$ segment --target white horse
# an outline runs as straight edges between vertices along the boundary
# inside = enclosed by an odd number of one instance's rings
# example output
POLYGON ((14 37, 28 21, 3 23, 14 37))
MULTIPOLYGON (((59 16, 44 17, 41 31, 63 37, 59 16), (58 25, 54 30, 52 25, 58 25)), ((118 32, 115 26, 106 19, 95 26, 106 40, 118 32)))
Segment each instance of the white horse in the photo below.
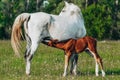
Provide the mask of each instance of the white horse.
MULTIPOLYGON (((20 43, 20 39, 22 35, 22 25, 24 22, 24 28, 25 36, 27 43, 25 55, 26 63, 26 74, 29 75, 30 73, 30 68, 31 60, 39 44, 44 38, 49 37, 53 39, 64 40, 71 38, 77 39, 78 38, 84 37, 86 34, 86 30, 84 24, 84 20, 81 11, 79 7, 72 3, 69 3, 65 2, 65 6, 62 10, 59 15, 54 15, 41 12, 33 13, 23 13, 18 16, 15 20, 13 25, 11 38, 11 42, 13 49, 14 50, 16 55, 20 56, 19 54, 21 45, 20 43)), ((66 74, 65 69, 64 71, 64 77, 66 74)))

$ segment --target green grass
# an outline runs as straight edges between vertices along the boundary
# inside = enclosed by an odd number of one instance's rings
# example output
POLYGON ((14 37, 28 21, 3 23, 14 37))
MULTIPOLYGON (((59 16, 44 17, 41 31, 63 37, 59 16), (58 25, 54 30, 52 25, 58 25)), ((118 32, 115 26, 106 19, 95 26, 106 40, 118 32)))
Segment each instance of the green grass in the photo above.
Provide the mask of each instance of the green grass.
MULTIPOLYGON (((23 54, 22 53, 20 58, 18 58, 15 56, 11 47, 10 41, 0 41, 0 80, 119 80, 120 78, 120 41, 114 41, 98 42, 98 51, 100 56, 102 57, 106 74, 107 75, 103 78, 101 75, 101 71, 100 74, 99 78, 95 76, 94 67, 95 69, 95 63, 93 58, 88 55, 89 54, 83 53, 79 54, 78 66, 77 71, 78 71, 78 75, 76 76, 70 75, 70 72, 66 77, 62 77, 63 72, 64 68, 64 54, 62 50, 60 50, 46 46, 42 44, 39 47, 32 60, 31 69, 31 74, 30 76, 26 76, 25 71, 25 61, 23 57, 25 55, 23 54)), ((25 49, 25 42, 23 46, 23 52, 25 49)))

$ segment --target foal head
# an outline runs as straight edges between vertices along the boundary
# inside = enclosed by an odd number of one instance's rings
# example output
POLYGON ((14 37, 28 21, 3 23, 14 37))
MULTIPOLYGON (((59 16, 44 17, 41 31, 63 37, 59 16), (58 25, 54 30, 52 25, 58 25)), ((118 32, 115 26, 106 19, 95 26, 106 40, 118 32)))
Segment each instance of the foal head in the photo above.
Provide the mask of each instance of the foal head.
POLYGON ((58 41, 56 38, 55 40, 51 40, 48 42, 48 46, 52 46, 51 47, 55 45, 58 41))

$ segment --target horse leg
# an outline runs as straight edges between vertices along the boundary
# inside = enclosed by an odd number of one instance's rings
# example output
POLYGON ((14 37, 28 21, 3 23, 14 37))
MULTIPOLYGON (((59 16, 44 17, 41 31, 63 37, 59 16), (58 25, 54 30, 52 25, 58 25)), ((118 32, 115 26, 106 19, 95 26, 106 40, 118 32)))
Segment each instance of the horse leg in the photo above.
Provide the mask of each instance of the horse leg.
POLYGON ((77 75, 76 71, 77 67, 78 55, 79 54, 73 53, 71 57, 71 64, 70 73, 76 75, 77 75))
POLYGON ((70 59, 71 61, 70 72, 72 75, 73 71, 73 66, 74 58, 74 54, 72 54, 70 59))
POLYGON ((31 39, 30 38, 26 33, 25 37, 26 35, 27 46, 26 44, 26 49, 24 57, 26 60, 26 58, 29 54, 31 49, 30 50, 31 44, 31 39))
POLYGON ((36 42, 32 42, 31 49, 30 47, 29 53, 26 57, 26 74, 29 75, 30 73, 30 69, 31 61, 33 57, 34 53, 36 50, 38 46, 38 43, 36 42))
POLYGON ((69 52, 65 54, 65 63, 63 76, 65 77, 67 75, 67 71, 69 63, 70 55, 71 57, 71 52, 69 52))
POLYGON ((76 75, 77 75, 77 71, 76 73, 77 69, 77 64, 78 58, 78 54, 75 54, 74 58, 73 67, 73 74, 76 75))

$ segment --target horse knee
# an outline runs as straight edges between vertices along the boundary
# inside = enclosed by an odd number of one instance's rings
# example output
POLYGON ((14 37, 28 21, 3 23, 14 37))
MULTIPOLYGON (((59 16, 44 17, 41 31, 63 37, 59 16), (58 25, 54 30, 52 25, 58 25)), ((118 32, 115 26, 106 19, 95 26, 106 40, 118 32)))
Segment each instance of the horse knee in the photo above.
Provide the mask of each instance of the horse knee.
POLYGON ((25 60, 26 58, 26 62, 29 61, 31 61, 33 57, 33 54, 29 54, 31 55, 26 56, 25 60))

